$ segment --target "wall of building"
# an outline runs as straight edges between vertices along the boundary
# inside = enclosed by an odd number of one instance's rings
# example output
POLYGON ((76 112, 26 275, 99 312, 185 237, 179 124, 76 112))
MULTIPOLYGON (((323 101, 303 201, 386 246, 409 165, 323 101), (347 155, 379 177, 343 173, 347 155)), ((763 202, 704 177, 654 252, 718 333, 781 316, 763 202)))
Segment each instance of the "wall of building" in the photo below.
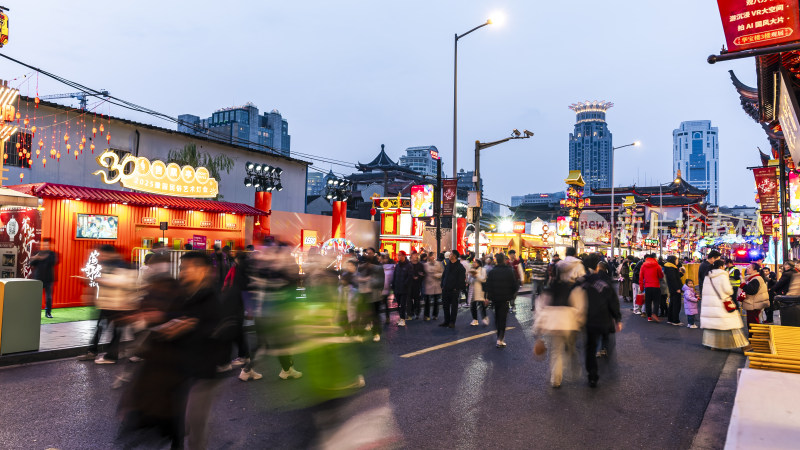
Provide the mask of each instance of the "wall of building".
POLYGON ((694 186, 709 192, 707 200, 711 205, 719 205, 719 158, 718 127, 711 127, 711 121, 690 121, 682 122, 679 127, 673 131, 673 178, 680 169, 682 178, 694 186))
POLYGON ((35 110, 32 102, 21 100, 19 110, 22 116, 31 118, 30 126, 37 126, 32 147, 32 168, 21 168, 8 166, 6 185, 45 182, 112 189, 123 189, 119 184, 107 185, 94 172, 102 169, 95 160, 98 155, 109 148, 156 160, 166 161, 170 150, 183 148, 187 144, 194 143, 199 151, 215 156, 223 154, 235 161, 230 173, 221 172, 219 183, 221 200, 254 205, 255 189, 244 187, 245 165, 247 161, 279 167, 284 170, 281 176, 283 191, 273 193, 273 209, 282 211, 305 212, 306 180, 307 163, 293 159, 204 139, 171 130, 100 117, 93 114, 80 114, 73 110, 67 111, 41 103, 35 110), (68 135, 72 151, 77 150, 82 136, 87 139, 83 153, 76 156, 67 152, 63 135, 68 135), (102 123, 106 132, 110 132, 110 142, 106 140, 106 135, 92 134, 92 126, 98 127, 102 123), (52 147, 61 153, 60 163, 48 157, 52 147), (39 158, 35 154, 40 138, 44 144, 39 158), (93 154, 89 149, 92 143, 96 146, 93 154), (47 156, 46 166, 42 164, 42 159, 47 156))
MULTIPOLYGON (((278 240, 286 243, 293 247, 300 244, 300 233, 302 229, 311 230, 318 232, 318 242, 322 243, 332 237, 332 217, 308 214, 273 211, 271 218, 271 234, 278 240)), ((375 221, 347 218, 346 225, 345 237, 353 242, 355 246, 363 248, 370 247, 378 248, 378 240, 379 222, 375 221)))

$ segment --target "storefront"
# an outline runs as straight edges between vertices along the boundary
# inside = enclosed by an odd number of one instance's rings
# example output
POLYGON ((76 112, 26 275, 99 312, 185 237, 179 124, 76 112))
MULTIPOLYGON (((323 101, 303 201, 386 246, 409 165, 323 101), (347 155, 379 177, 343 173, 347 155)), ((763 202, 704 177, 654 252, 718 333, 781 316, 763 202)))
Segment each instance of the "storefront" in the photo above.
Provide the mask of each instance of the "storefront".
POLYGON ((138 263, 143 249, 152 247, 153 243, 163 240, 167 248, 179 250, 189 243, 194 249, 211 250, 215 246, 243 247, 251 241, 254 220, 249 216, 263 216, 264 212, 244 204, 183 197, 83 187, 48 183, 9 186, 13 190, 41 198, 41 207, 23 211, 31 225, 31 253, 35 254, 42 239, 49 238, 53 249, 59 256, 53 295, 55 307, 79 306, 83 283, 77 277, 85 275, 81 270, 87 263, 91 251, 100 245, 108 243, 115 246, 126 262, 138 263))

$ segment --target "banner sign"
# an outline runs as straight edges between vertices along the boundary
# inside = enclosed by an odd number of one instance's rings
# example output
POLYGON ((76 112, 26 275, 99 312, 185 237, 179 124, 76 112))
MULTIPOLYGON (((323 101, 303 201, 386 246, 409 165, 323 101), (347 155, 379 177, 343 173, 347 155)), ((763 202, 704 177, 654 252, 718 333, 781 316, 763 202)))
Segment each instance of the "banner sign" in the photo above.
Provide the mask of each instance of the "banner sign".
POLYGON ((442 194, 443 201, 442 214, 444 216, 450 216, 454 215, 455 204, 457 195, 457 180, 442 180, 443 191, 442 194))
POLYGON ((763 230, 763 235, 772 235, 773 231, 773 214, 761 214, 761 222, 763 230))
POLYGON ((136 157, 128 153, 120 160, 118 154, 111 150, 107 150, 100 155, 96 159, 100 166, 108 169, 108 172, 101 170, 92 173, 100 176, 105 184, 114 184, 118 182, 124 187, 134 190, 156 194, 197 198, 215 198, 218 193, 218 185, 217 180, 211 177, 209 171, 204 167, 194 168, 188 165, 181 167, 175 163, 166 164, 160 160, 151 161, 144 157, 136 157), (133 169, 129 168, 132 163, 133 169))
POLYGON ((526 226, 526 222, 522 221, 516 221, 512 223, 514 224, 512 229, 513 233, 518 233, 520 234, 525 233, 526 226))
POLYGON ((434 187, 431 183, 424 185, 415 185, 411 187, 411 216, 416 218, 433 217, 434 215, 434 187))
POLYGON ((779 198, 778 189, 777 172, 775 167, 767 167, 753 169, 761 210, 765 213, 779 213, 779 198))
POLYGON ((718 5, 726 39, 728 52, 736 52, 761 47, 772 46, 794 41, 800 40, 798 17, 798 0, 718 0, 718 5))
POLYGON ((776 105, 778 118, 786 144, 794 162, 800 162, 800 121, 798 121, 798 103, 795 96, 793 84, 791 80, 793 76, 788 74, 785 69, 780 69, 780 92, 778 104, 776 105))
POLYGON ((301 229, 301 239, 302 251, 309 251, 312 247, 316 247, 318 242, 318 234, 316 230, 301 229))

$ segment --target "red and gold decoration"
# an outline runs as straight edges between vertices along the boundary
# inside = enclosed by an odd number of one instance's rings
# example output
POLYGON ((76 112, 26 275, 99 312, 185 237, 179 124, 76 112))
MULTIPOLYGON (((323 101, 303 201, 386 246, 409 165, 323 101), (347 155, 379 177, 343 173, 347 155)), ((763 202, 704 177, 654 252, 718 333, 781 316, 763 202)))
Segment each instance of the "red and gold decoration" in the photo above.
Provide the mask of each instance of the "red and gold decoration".
POLYGON ((372 197, 372 207, 380 216, 380 251, 388 253, 394 259, 399 251, 405 251, 408 255, 412 251, 418 251, 422 249, 423 233, 425 225, 424 219, 415 218, 411 216, 411 197, 372 197))
POLYGON ((579 221, 581 210, 585 207, 590 205, 590 199, 584 197, 584 188, 585 184, 580 171, 574 170, 569 172, 569 177, 564 181, 568 185, 567 189, 566 198, 560 201, 562 208, 568 209, 568 214, 571 219, 572 225, 571 224, 573 246, 577 247, 580 236, 580 232, 579 221))

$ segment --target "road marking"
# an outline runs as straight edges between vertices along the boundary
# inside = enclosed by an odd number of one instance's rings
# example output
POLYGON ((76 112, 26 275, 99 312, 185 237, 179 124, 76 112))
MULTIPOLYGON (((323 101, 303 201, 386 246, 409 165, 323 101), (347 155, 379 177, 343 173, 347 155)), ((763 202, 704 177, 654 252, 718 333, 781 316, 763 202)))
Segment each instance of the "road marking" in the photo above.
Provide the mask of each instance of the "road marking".
MULTIPOLYGON (((465 342, 477 339, 483 337, 495 334, 497 332, 495 331, 488 332, 476 335, 450 342, 438 345, 402 355, 399 357, 404 358, 408 358, 416 356, 437 350, 449 347, 465 342)), ((506 331, 514 329, 516 327, 507 327, 506 331)))

